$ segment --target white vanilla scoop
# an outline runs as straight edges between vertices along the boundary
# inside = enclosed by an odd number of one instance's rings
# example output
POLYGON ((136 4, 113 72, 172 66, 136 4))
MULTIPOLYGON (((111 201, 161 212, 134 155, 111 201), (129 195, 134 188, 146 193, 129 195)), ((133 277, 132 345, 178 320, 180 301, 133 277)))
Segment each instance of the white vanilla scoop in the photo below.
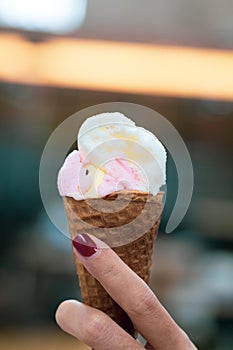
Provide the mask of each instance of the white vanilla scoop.
MULTIPOLYGON (((110 172, 117 174, 119 168, 120 176, 112 182, 118 181, 115 190, 122 189, 134 189, 143 191, 147 191, 153 194, 157 194, 161 186, 165 184, 166 180, 166 152, 164 147, 154 134, 143 128, 136 126, 134 122, 118 112, 112 113, 104 113, 88 118, 81 127, 78 134, 78 148, 85 156, 89 163, 95 171, 95 178, 89 191, 89 195, 94 197, 99 196, 97 187, 107 185, 112 181, 105 176, 110 172), (121 171, 125 164, 125 172, 121 171), (117 166, 118 159, 121 163, 117 166)), ((107 195, 108 190, 103 192, 107 195)))

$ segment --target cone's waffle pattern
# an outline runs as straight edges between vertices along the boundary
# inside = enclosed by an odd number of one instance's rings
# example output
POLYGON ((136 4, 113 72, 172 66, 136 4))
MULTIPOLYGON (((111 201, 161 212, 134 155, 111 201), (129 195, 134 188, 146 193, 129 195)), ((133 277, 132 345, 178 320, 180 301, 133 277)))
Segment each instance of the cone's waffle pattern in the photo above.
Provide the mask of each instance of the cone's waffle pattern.
MULTIPOLYGON (((157 234, 163 206, 162 203, 162 192, 155 196, 143 192, 135 191, 119 191, 111 194, 105 197, 106 205, 107 210, 109 202, 114 206, 110 209, 115 212, 103 212, 103 199, 99 200, 98 198, 78 201, 68 197, 64 197, 64 204, 67 217, 70 234, 72 239, 79 233, 85 232, 92 234, 109 244, 125 263, 143 279, 148 284, 149 274, 152 259, 153 245, 157 234), (143 229, 151 218, 155 220, 152 226, 143 234, 143 229), (122 237, 122 230, 124 235, 127 235, 129 242, 123 245, 119 245, 126 236, 122 237), (111 234, 111 229, 116 230, 111 234), (140 220, 135 220, 138 216, 140 220), (143 215, 139 215, 143 212, 143 215)), ((134 332, 133 326, 131 321, 126 314, 107 293, 102 286, 84 267, 75 255, 75 262, 77 270, 83 302, 91 306, 99 309, 105 312, 129 333, 133 336, 134 332)))

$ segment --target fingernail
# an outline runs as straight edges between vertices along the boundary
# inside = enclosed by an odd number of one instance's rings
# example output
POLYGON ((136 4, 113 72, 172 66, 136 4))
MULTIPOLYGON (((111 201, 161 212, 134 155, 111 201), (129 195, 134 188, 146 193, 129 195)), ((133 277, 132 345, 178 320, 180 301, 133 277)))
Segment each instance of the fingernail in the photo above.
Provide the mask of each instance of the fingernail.
POLYGON ((96 243, 94 242, 88 234, 82 233, 84 234, 78 234, 72 241, 73 246, 80 255, 84 257, 90 257, 95 254, 98 250, 96 243))

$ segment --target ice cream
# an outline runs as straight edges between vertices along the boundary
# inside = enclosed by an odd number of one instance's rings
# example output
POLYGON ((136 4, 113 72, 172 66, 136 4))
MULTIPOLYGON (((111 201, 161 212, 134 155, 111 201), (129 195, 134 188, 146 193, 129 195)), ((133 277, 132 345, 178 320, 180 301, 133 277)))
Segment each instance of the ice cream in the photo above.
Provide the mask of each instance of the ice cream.
MULTIPOLYGON (((154 244, 158 231, 163 206, 162 201, 163 193, 159 192, 160 188, 166 182, 166 151, 158 139, 150 132, 141 127, 136 126, 134 122, 119 112, 100 114, 87 119, 81 127, 78 133, 78 149, 68 155, 58 175, 58 190, 63 199, 71 239, 75 239, 76 235, 84 232, 95 236, 107 243, 131 269, 135 271, 147 284, 148 282, 154 244)), ((107 293, 102 286, 84 267, 75 254, 74 256, 83 302, 106 313, 133 337, 135 333, 134 326, 128 316, 107 293)))
POLYGON ((58 175, 58 187, 60 195, 72 197, 77 200, 88 198, 98 198, 119 190, 136 190, 157 194, 161 186, 165 184, 166 178, 166 152, 164 147, 155 135, 143 128, 136 126, 134 122, 119 112, 112 113, 104 113, 89 118, 84 122, 79 131, 77 140, 78 144, 78 149, 69 154, 64 163, 58 175))

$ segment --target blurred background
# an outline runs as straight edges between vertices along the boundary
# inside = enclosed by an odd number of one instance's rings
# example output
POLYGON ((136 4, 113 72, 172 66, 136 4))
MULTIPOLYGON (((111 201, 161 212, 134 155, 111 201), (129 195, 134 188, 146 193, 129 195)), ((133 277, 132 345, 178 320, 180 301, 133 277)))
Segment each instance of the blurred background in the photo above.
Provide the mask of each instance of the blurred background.
POLYGON ((68 298, 81 298, 74 268, 69 240, 58 232, 48 218, 43 208, 39 193, 38 174, 40 158, 47 139, 55 128, 70 115, 86 107, 96 104, 116 101, 137 103, 151 108, 162 114, 175 126, 187 145, 193 162, 195 182, 192 202, 186 217, 174 233, 168 235, 163 232, 177 194, 177 175, 172 159, 168 160, 168 197, 157 241, 150 285, 169 311, 190 336, 200 349, 224 350, 233 349, 233 235, 233 165, 232 161, 233 135, 233 2, 226 0, 187 1, 183 0, 149 0, 143 2, 139 0, 58 0, 0 0, 0 146, 1 168, 0 194, 1 202, 0 268, 0 349, 24 349, 89 349, 61 332, 55 324, 54 313, 59 302, 68 298))

